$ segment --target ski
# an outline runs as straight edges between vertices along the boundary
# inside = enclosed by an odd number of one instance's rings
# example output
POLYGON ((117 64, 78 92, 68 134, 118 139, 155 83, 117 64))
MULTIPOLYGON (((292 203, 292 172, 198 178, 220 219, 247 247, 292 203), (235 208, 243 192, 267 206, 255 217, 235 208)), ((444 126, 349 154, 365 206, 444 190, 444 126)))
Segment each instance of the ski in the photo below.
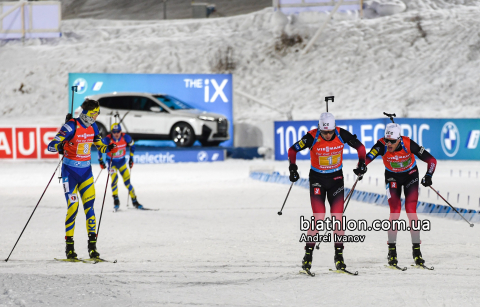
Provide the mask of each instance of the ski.
POLYGON ((329 269, 329 271, 341 274, 344 274, 355 275, 353 276, 358 275, 358 271, 355 271, 354 273, 345 269, 337 270, 329 269))
POLYGON ((303 274, 308 275, 312 277, 316 276, 315 275, 315 273, 311 272, 310 269, 303 269, 298 272, 301 274, 303 274))
POLYGON ((422 264, 423 265, 410 265, 413 267, 429 270, 434 270, 434 269, 433 265, 432 267, 428 267, 422 264))
POLYGON ((404 267, 402 268, 397 265, 385 265, 386 268, 395 269, 401 270, 402 271, 406 271, 407 269, 407 267, 404 267))
POLYGON ((117 263, 117 260, 112 261, 100 258, 91 258, 87 259, 80 259, 86 262, 95 263, 95 264, 98 263, 102 262, 117 263))
POLYGON ((133 208, 129 207, 128 209, 141 210, 156 211, 160 210, 159 209, 145 208, 146 207, 138 208, 133 208))
POLYGON ((69 259, 64 259, 54 258, 54 260, 64 262, 76 262, 89 263, 87 262, 82 259, 77 258, 69 259))

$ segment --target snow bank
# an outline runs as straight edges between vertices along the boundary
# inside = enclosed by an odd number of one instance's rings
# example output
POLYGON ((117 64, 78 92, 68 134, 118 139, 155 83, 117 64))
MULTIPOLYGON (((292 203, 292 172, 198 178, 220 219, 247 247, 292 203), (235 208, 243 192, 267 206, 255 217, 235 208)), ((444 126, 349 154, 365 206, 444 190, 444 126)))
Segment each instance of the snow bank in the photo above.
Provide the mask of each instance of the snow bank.
MULTIPOLYGON (((301 39, 289 47, 274 34, 275 15, 271 9, 234 17, 199 20, 150 21, 126 21, 79 19, 62 21, 63 38, 56 40, 29 40, 23 44, 18 41, 5 42, 0 48, 0 118, 63 116, 67 109, 67 78, 69 72, 150 73, 208 73, 213 71, 217 53, 230 47, 234 50, 234 88, 260 98, 271 104, 271 110, 237 94, 234 98, 234 123, 255 123, 287 119, 290 114, 293 119, 316 119, 323 108, 323 96, 336 95, 335 103, 329 108, 339 118, 368 118, 381 116, 382 112, 388 110, 402 117, 480 117, 480 86, 480 37, 475 29, 480 28, 480 7, 473 1, 463 1, 470 5, 450 5, 448 9, 439 8, 443 2, 431 2, 437 9, 425 8, 370 20, 334 19, 307 55, 303 56, 300 51, 316 31, 326 15, 310 13, 289 18, 285 28, 286 35, 298 35, 301 39)), ((276 24, 286 24, 284 20, 276 24)), ((413 1, 406 6, 412 7, 413 1)))

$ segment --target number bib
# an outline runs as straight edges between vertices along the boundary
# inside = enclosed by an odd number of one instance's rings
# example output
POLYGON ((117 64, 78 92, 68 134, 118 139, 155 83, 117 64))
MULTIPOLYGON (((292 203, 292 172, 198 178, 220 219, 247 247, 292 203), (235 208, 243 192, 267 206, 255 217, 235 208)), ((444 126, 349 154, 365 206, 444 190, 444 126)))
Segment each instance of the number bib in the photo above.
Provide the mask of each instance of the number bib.
POLYGON ((336 171, 341 169, 343 160, 343 153, 344 145, 343 141, 340 137, 339 132, 339 128, 336 128, 335 132, 336 134, 334 139, 330 141, 326 141, 321 138, 317 129, 308 132, 315 138, 315 142, 311 149, 310 153, 311 161, 311 165, 312 169, 318 172, 323 173, 327 173, 336 171))
POLYGON ((77 146, 77 154, 80 155, 86 155, 90 154, 91 146, 91 144, 89 143, 79 143, 77 146))
MULTIPOLYGON (((94 127, 90 126, 86 128, 82 127, 79 123, 76 123, 76 129, 75 134, 70 140, 66 142, 64 147, 65 157, 71 160, 76 161, 91 161, 91 147, 93 143, 95 135, 94 127)), ((74 121, 73 119, 70 121, 74 121)))
POLYGON ((335 154, 337 155, 327 156, 319 156, 319 165, 322 166, 328 166, 337 165, 340 163, 341 159, 341 154, 335 154))

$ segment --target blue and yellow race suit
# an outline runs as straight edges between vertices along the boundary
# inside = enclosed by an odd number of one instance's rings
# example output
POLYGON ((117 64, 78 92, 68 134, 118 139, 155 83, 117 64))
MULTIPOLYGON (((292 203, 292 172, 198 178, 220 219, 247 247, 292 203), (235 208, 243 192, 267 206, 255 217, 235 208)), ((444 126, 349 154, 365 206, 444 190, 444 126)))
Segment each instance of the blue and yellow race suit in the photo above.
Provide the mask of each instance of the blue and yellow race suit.
MULTIPOLYGON (((117 171, 119 171, 122 176, 124 184, 129 191, 130 196, 132 199, 136 199, 135 191, 130 181, 130 173, 126 161, 126 148, 129 147, 130 149, 130 159, 134 160, 133 159, 135 148, 134 141, 128 134, 122 133, 117 141, 112 134, 107 135, 102 141, 103 143, 108 144, 114 143, 117 147, 111 151, 107 153, 106 164, 107 166, 111 165, 109 172, 112 177, 112 184, 111 182, 112 193, 113 197, 118 196, 118 178, 117 171)), ((101 162, 103 158, 102 152, 98 151, 98 158, 101 162)))
POLYGON ((48 148, 49 152, 57 152, 59 144, 64 143, 64 156, 62 170, 62 179, 65 196, 68 207, 65 224, 66 237, 74 236, 75 224, 75 220, 77 215, 79 202, 77 192, 80 192, 84 209, 86 216, 86 225, 88 233, 96 233, 96 221, 94 209, 95 191, 93 176, 90 162, 91 158, 91 147, 92 143, 96 146, 99 152, 107 152, 107 145, 103 143, 97 126, 95 123, 89 126, 85 125, 79 118, 70 120, 62 126, 52 142, 49 143, 48 148))

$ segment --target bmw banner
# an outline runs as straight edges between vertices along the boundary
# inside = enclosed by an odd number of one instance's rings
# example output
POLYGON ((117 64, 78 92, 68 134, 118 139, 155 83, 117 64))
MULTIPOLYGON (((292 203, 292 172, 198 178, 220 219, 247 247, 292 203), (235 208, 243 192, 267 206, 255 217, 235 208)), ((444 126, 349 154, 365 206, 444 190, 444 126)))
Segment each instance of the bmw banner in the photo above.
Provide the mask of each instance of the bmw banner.
MULTIPOLYGON (((135 164, 168 164, 184 162, 210 162, 225 161, 226 155, 226 149, 206 149, 208 148, 182 149, 173 148, 165 149, 161 149, 153 147, 139 147, 135 150, 134 161, 135 164)), ((92 159, 93 165, 98 163, 97 159, 92 159)))
MULTIPOLYGON (((480 119, 433 119, 411 118, 395 118, 395 122, 402 126, 402 136, 407 136, 422 146, 437 159, 468 160, 480 160, 480 149, 479 145, 480 133, 480 119)), ((275 151, 275 160, 288 160, 288 148, 297 141, 310 130, 317 128, 318 121, 277 121, 274 129, 275 151)), ((371 149, 378 139, 383 138, 385 126, 392 121, 387 118, 375 119, 336 120, 336 125, 353 133, 365 145, 367 152, 371 149)), ((343 151, 345 159, 357 159, 356 150, 347 145, 343 151)), ((310 159, 309 150, 305 149, 297 154, 297 159, 310 159)))
MULTIPOLYGON (((229 122, 228 127, 229 140, 223 142, 221 146, 233 146, 233 109, 232 105, 233 93, 232 74, 120 74, 98 73, 69 73, 69 90, 68 111, 70 112, 71 97, 72 93, 70 90, 71 86, 77 86, 77 91, 74 98, 74 110, 80 106, 86 97, 94 95, 106 94, 137 93, 146 93, 171 96, 192 107, 199 113, 203 111, 221 114, 227 118, 229 122)), ((206 121, 210 118, 204 115, 206 121)))

